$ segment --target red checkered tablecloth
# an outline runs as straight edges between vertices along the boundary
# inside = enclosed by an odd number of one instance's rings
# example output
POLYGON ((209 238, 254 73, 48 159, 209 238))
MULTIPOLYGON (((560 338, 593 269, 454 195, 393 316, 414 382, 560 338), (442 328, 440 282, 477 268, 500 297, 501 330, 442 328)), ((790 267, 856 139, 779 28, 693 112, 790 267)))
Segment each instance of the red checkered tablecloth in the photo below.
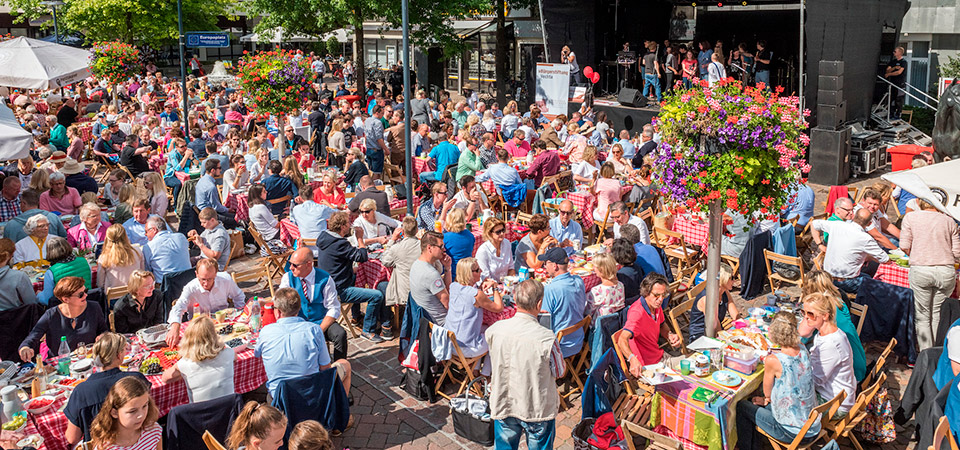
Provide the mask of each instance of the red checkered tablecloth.
MULTIPOLYGON (((69 450, 65 437, 68 420, 59 407, 65 402, 61 400, 44 414, 38 416, 30 415, 38 433, 43 437, 45 450, 69 450)), ((256 389, 268 380, 261 360, 253 355, 255 351, 251 348, 237 354, 234 367, 235 373, 234 378, 235 392, 242 394, 256 389)), ((161 416, 165 415, 174 407, 188 403, 187 390, 183 380, 168 384, 162 383, 160 374, 146 377, 151 384, 151 396, 156 403, 161 416)))
MULTIPOLYGON (((390 209, 405 208, 407 207, 407 199, 394 199, 389 203, 390 209)), ((419 197, 414 197, 414 210, 416 214, 416 210, 420 207, 420 201, 419 197)))
POLYGON ((243 193, 237 194, 233 194, 232 192, 227 194, 224 206, 236 212, 235 219, 239 221, 245 221, 249 219, 249 210, 247 194, 243 193))
POLYGON ((292 248, 293 242, 300 238, 300 233, 298 227, 287 218, 285 218, 279 222, 280 224, 280 237, 287 246, 292 248))
POLYGON ((151 170, 160 173, 161 175, 164 173, 167 161, 166 155, 157 155, 151 156, 149 160, 148 164, 151 170))
POLYGON ((368 261, 358 264, 355 271, 356 275, 355 285, 364 288, 375 289, 380 282, 388 281, 392 272, 391 269, 387 268, 379 259, 370 259, 368 261))
POLYGON ((501 312, 497 313, 493 313, 487 310, 483 310, 482 325, 488 327, 497 321, 512 318, 516 313, 516 308, 513 306, 505 306, 501 312))
POLYGON ((414 170, 414 174, 418 177, 421 172, 427 172, 436 170, 436 166, 432 159, 426 159, 418 157, 412 158, 414 170))
POLYGON ((709 224, 696 218, 686 218, 681 215, 677 215, 674 220, 673 231, 683 233, 685 244, 690 245, 699 245, 706 249, 709 237, 709 224))
MULTIPOLYGON (((909 276, 910 267, 903 267, 889 261, 888 263, 880 264, 875 274, 874 279, 890 284, 910 289, 909 276)), ((958 282, 953 292, 952 296, 957 296, 960 291, 960 276, 958 276, 958 282)))
MULTIPOLYGON (((32 281, 32 285, 35 293, 40 293, 43 289, 44 283, 43 278, 43 274, 40 274, 38 278, 34 281, 32 281)), ((97 286, 97 264, 91 264, 91 278, 92 286, 97 286)))
POLYGON ((590 228, 594 225, 593 212, 596 206, 596 198, 588 192, 570 192, 566 194, 566 198, 572 202, 574 206, 581 214, 581 225, 585 228, 590 228))

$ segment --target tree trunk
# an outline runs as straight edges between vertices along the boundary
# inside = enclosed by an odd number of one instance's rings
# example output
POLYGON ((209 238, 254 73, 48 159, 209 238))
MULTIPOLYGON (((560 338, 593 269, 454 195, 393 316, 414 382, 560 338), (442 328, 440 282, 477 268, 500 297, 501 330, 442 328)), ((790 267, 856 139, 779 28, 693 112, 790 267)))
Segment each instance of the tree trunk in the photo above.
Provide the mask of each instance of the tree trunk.
POLYGON ((507 53, 508 46, 505 25, 505 0, 495 0, 494 8, 496 9, 497 15, 495 57, 495 86, 497 98, 497 102, 502 106, 506 104, 507 85, 506 80, 509 71, 507 53))
POLYGON ((361 98, 361 104, 366 105, 365 84, 365 58, 363 44, 364 39, 363 20, 362 15, 360 10, 355 10, 355 16, 354 20, 356 21, 354 37, 355 69, 355 74, 357 93, 361 98))
POLYGON ((133 39, 134 32, 133 28, 132 19, 132 12, 128 11, 125 16, 125 25, 126 31, 125 42, 132 45, 134 44, 133 39))

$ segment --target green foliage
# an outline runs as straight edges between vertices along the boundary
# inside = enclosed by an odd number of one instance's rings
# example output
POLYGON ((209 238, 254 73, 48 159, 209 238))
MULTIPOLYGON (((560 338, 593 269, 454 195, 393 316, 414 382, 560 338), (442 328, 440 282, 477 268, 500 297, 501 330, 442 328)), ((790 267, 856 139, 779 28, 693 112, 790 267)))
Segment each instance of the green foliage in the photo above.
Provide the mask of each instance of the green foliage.
POLYGON ((327 39, 326 44, 326 50, 327 54, 334 56, 339 55, 342 51, 342 47, 340 43, 336 37, 332 36, 327 39))
MULTIPOLYGON (((60 25, 63 29, 80 31, 86 36, 89 42, 118 41, 140 45, 162 46, 176 41, 178 32, 177 15, 177 5, 175 1, 133 0, 66 0, 64 5, 59 8, 60 25)), ((185 31, 205 31, 217 29, 217 16, 224 14, 227 0, 182 0, 184 27, 185 31)), ((16 15, 16 21, 21 22, 38 18, 50 14, 50 9, 41 4, 41 0, 0 0, 2 4, 20 13, 16 15)))
POLYGON ((903 107, 904 111, 912 111, 911 121, 910 124, 928 135, 932 135, 932 133, 935 122, 936 111, 932 109, 922 106, 917 107, 908 105, 903 107))
POLYGON ((945 78, 960 78, 960 57, 948 56, 946 63, 939 64, 939 71, 940 77, 945 78))
POLYGON ((310 67, 308 58, 295 58, 293 52, 286 50, 274 50, 245 55, 239 62, 237 74, 239 86, 251 100, 250 104, 258 114, 267 114, 280 115, 287 114, 301 107, 315 74, 310 67))

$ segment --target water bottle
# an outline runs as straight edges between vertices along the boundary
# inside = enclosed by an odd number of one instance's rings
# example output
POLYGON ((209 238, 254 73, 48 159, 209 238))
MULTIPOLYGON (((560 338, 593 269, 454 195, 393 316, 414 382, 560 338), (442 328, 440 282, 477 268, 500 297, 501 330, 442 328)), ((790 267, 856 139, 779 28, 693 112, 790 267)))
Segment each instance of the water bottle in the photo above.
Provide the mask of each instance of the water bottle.
POLYGON ((200 307, 199 303, 194 303, 193 308, 193 316, 191 317, 197 317, 198 315, 202 314, 202 311, 200 307))
POLYGON ((66 340, 66 336, 61 336, 61 341, 59 347, 58 353, 57 370, 59 375, 69 375, 70 371, 69 367, 71 359, 70 358, 71 351, 66 340))
POLYGON ((252 303, 250 309, 250 317, 249 324, 252 331, 259 331, 261 324, 261 318, 260 307, 257 295, 252 299, 252 303))

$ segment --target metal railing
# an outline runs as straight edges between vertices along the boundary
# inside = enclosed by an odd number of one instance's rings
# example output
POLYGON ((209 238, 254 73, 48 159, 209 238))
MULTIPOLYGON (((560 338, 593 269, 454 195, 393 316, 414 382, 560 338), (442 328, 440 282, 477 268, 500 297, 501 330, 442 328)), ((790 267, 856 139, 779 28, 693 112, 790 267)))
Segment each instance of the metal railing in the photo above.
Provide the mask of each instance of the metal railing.
MULTIPOLYGON (((907 90, 897 86, 888 80, 878 74, 876 77, 888 85, 888 93, 892 100, 892 90, 896 89, 902 92, 906 95, 921 103, 929 108, 936 110, 937 108, 918 97, 912 94, 907 90)), ((908 88, 912 88, 922 95, 930 99, 933 103, 938 104, 938 100, 908 83, 905 83, 908 88)))

